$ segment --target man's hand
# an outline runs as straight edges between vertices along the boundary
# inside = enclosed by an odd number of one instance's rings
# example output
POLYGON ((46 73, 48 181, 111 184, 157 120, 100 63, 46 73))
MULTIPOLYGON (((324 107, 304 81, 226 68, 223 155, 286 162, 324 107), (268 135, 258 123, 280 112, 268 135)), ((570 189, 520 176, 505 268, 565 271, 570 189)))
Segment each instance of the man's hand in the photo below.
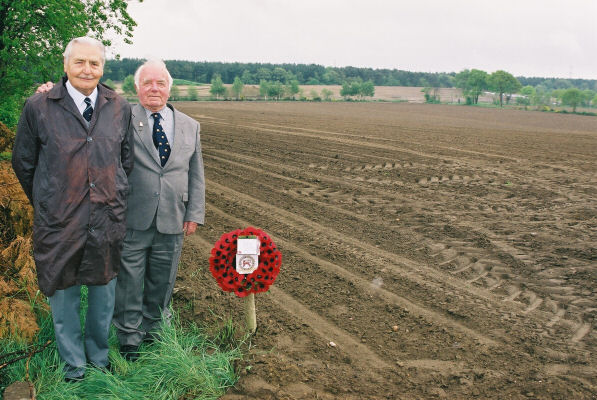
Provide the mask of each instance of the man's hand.
POLYGON ((48 92, 52 89, 54 85, 53 82, 48 81, 48 82, 45 83, 41 85, 37 88, 36 93, 44 93, 48 92))
POLYGON ((185 234, 185 236, 188 236, 194 233, 196 230, 198 224, 194 222, 190 221, 185 221, 183 224, 183 231, 185 234))

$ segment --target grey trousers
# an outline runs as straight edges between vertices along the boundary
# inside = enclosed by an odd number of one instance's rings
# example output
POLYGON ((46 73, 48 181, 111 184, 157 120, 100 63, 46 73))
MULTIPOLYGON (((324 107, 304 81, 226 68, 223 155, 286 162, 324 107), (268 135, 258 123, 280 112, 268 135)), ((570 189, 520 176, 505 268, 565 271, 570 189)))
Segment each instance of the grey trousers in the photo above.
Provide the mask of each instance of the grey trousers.
POLYGON ((127 230, 122 249, 121 264, 116 286, 116 297, 113 322, 117 329, 117 335, 121 346, 126 345, 139 346, 145 336, 158 330, 163 312, 166 324, 171 317, 168 307, 171 300, 183 242, 183 233, 177 234, 163 234, 158 232, 155 226, 151 226, 148 230, 143 231, 133 230, 127 230))
POLYGON ((90 363, 98 367, 105 367, 108 363, 108 342, 109 330, 114 308, 114 299, 116 280, 114 279, 105 285, 88 286, 88 305, 84 333, 84 339, 79 315, 80 309, 80 302, 81 286, 77 285, 63 290, 57 290, 53 296, 49 297, 55 334, 59 355, 66 363, 64 368, 65 376, 69 378, 81 377, 85 372, 86 365, 90 363))

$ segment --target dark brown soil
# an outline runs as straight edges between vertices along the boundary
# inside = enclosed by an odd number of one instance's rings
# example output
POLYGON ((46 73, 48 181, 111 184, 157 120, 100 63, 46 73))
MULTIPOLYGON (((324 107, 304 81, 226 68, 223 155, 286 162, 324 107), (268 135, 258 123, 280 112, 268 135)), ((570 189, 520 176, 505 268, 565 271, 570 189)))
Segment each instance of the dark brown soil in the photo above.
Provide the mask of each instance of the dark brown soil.
POLYGON ((272 290, 256 296, 258 329, 246 359, 239 363, 240 380, 224 399, 597 399, 597 117, 465 107, 400 104, 203 102, 178 104, 179 109, 201 122, 207 191, 207 224, 186 241, 174 301, 184 318, 201 323, 219 323, 231 316, 240 327, 243 323, 243 300, 219 290, 207 267, 210 248, 223 233, 251 225, 268 232, 283 253, 283 266, 272 290))

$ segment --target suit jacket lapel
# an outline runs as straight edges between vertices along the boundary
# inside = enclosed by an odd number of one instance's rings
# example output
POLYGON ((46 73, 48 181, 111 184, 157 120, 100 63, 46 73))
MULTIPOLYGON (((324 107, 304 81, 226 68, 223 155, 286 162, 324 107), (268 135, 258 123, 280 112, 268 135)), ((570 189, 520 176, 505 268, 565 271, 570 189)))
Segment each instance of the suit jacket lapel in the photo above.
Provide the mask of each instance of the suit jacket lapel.
POLYGON ((180 118, 178 118, 178 111, 169 104, 167 105, 173 110, 174 132, 173 139, 174 143, 171 146, 171 153, 169 159, 164 167, 166 167, 170 164, 172 160, 176 158, 178 153, 182 150, 182 146, 184 146, 184 136, 185 132, 184 127, 180 118))
POLYGON ((152 128, 149 126, 145 109, 139 104, 134 107, 132 111, 133 115, 135 133, 137 136, 140 142, 142 142, 147 152, 154 160, 158 165, 161 165, 159 161, 159 156, 153 143, 152 134, 152 128))
POLYGON ((50 90, 48 97, 52 99, 56 99, 59 105, 72 114, 79 120, 84 129, 89 130, 86 123, 70 95, 69 96, 65 85, 66 81, 66 77, 63 77, 60 83, 50 90))
POLYGON ((104 89, 102 89, 101 85, 98 85, 98 94, 95 106, 93 111, 92 118, 90 122, 89 129, 91 131, 95 124, 99 115, 101 109, 104 105, 108 103, 108 98, 111 97, 104 89))

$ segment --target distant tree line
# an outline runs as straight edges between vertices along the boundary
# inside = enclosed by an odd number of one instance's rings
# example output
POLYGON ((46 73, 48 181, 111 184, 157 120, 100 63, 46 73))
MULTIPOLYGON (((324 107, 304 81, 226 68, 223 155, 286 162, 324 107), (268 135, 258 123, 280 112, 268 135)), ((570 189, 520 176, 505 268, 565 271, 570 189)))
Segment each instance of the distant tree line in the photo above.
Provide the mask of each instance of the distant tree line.
MULTIPOLYGON (((457 87, 457 72, 443 73, 415 72, 393 69, 380 69, 349 67, 326 67, 315 64, 285 64, 251 63, 195 62, 190 61, 168 60, 166 64, 173 77, 201 83, 210 83, 215 76, 219 75, 224 84, 232 84, 237 76, 245 84, 259 85, 262 80, 274 82, 278 81, 285 84, 295 79, 301 85, 341 85, 345 82, 359 79, 363 82, 372 81, 375 86, 439 87, 444 88, 457 87)), ((597 90, 597 80, 581 79, 568 79, 525 77, 516 77, 522 86, 531 86, 536 87, 540 85, 547 90, 575 88, 582 90, 597 90)), ((123 81, 126 76, 132 75, 143 60, 125 58, 118 60, 108 60, 104 73, 104 79, 110 79, 114 81, 123 81)))
MULTIPOLYGON (((466 104, 477 105, 480 96, 493 93, 496 105, 508 104, 514 99, 517 105, 550 107, 554 105, 568 105, 575 111, 578 106, 597 107, 597 80, 515 77, 506 71, 500 70, 490 73, 476 69, 466 69, 456 73, 430 73, 395 70, 347 67, 324 67, 320 65, 199 62, 170 60, 165 61, 173 77, 184 84, 201 83, 211 83, 210 94, 216 99, 244 99, 243 89, 246 84, 259 86, 259 97, 265 100, 286 100, 307 99, 299 85, 341 85, 340 95, 349 100, 375 96, 375 86, 422 86, 426 103, 440 103, 439 88, 460 88, 466 104)), ((143 60, 126 58, 121 60, 107 60, 104 76, 105 82, 123 81, 123 92, 134 95, 133 73, 143 60)), ((187 96, 182 97, 175 84, 171 93, 172 99, 187 100, 198 100, 197 88, 188 86, 187 96)), ((315 101, 330 100, 333 92, 322 88, 321 94, 311 89, 310 98, 315 101)))
MULTIPOLYGON (((259 85, 261 81, 281 82, 285 84, 295 79, 299 85, 341 85, 346 81, 358 79, 364 82, 371 81, 376 86, 422 86, 431 85, 441 87, 453 87, 453 79, 456 73, 436 73, 414 72, 399 70, 346 67, 326 67, 314 64, 284 64, 250 63, 194 62, 189 61, 167 60, 166 64, 173 77, 201 83, 210 83, 215 76, 219 75, 224 84, 232 84, 236 76, 245 84, 259 85)), ((123 58, 119 60, 107 60, 103 78, 115 81, 123 81, 126 76, 132 75, 143 60, 123 58)))

